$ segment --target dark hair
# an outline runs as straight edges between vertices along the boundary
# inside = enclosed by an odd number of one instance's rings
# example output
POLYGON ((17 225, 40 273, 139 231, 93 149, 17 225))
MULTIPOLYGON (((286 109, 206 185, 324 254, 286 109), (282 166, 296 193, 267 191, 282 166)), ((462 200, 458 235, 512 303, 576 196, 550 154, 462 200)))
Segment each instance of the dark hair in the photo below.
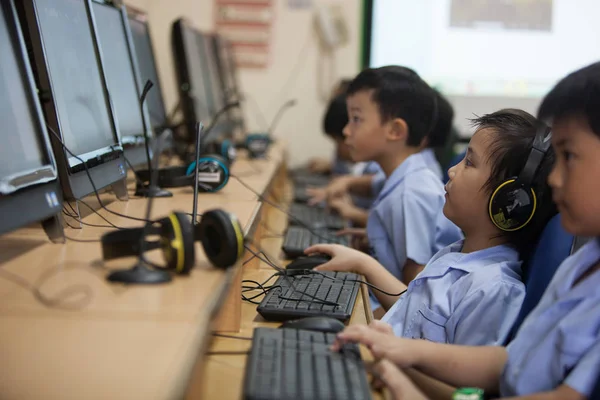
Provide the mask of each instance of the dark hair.
POLYGON ((446 143, 452 129, 454 114, 453 108, 449 101, 440 93, 436 90, 432 88, 437 101, 437 116, 435 124, 428 137, 428 147, 433 148, 437 148, 445 146, 446 143))
POLYGON ((423 139, 432 131, 435 116, 434 105, 434 99, 431 88, 411 69, 399 66, 387 66, 373 69, 365 69, 349 84, 347 94, 351 95, 363 91, 373 91, 372 99, 377 105, 383 122, 396 118, 402 118, 406 123, 409 129, 407 142, 407 146, 419 146, 423 139))
POLYGON ((323 120, 323 130, 326 135, 334 139, 344 139, 343 130, 348 122, 348 116, 345 95, 342 94, 335 97, 330 102, 323 120))
MULTIPOLYGON (((525 111, 514 109, 504 109, 471 120, 476 130, 489 129, 493 131, 488 149, 489 161, 492 166, 490 176, 483 188, 490 194, 502 183, 508 179, 519 176, 527 161, 532 148, 534 139, 540 130, 547 129, 547 126, 525 111)), ((509 244, 513 245, 520 253, 522 259, 526 259, 537 240, 550 218, 558 212, 552 200, 552 193, 547 181, 554 163, 555 157, 553 149, 549 148, 535 175, 532 184, 537 200, 537 209, 532 219, 527 226, 520 230, 512 232, 504 232, 503 235, 507 237, 509 244)))
POLYGON ((575 116, 580 116, 585 118, 593 132, 600 137, 600 62, 597 62, 576 71, 563 78, 546 96, 543 100, 538 111, 538 117, 543 120, 553 120, 575 116))

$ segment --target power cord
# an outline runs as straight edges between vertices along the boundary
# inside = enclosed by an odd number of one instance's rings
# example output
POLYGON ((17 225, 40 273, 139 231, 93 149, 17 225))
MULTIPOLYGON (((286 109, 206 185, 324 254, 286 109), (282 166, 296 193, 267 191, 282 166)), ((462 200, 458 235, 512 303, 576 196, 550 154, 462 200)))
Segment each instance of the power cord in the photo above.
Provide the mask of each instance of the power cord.
MULTIPOLYGON (((85 161, 81 158, 75 154, 66 146, 64 142, 52 127, 48 124, 46 124, 48 131, 58 140, 61 145, 71 156, 75 158, 82 163, 84 169, 92 187, 97 200, 99 204, 103 209, 112 214, 120 217, 138 221, 147 222, 154 222, 146 219, 128 216, 109 209, 105 206, 100 197, 96 186, 92 178, 87 165, 85 161)), ((81 201, 80 198, 76 200, 81 201)))

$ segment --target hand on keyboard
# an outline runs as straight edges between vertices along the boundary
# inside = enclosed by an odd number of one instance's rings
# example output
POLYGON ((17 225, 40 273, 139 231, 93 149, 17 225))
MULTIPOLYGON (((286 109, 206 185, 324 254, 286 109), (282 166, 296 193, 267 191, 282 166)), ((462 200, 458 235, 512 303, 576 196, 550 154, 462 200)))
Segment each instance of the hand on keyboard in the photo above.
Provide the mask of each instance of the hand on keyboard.
POLYGON ((397 366, 401 368, 409 368, 414 366, 417 361, 419 354, 422 354, 422 346, 427 346, 432 344, 424 340, 407 339, 394 336, 389 330, 385 331, 382 326, 375 325, 371 326, 363 325, 351 325, 343 331, 338 334, 331 350, 338 351, 344 345, 348 343, 359 343, 368 348, 376 359, 385 358, 392 362, 397 366))

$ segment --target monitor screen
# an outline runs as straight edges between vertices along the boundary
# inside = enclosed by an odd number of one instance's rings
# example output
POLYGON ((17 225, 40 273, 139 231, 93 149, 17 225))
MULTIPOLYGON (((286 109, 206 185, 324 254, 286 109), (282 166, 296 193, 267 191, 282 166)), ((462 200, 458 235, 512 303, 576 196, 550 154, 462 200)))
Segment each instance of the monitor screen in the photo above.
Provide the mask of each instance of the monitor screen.
POLYGON ((100 47, 102 51, 103 63, 110 95, 121 137, 143 135, 144 129, 140 107, 138 89, 134 67, 130 55, 126 29, 122 17, 121 10, 112 6, 97 3, 93 3, 93 10, 100 47))
POLYGON ((80 0, 63 0, 43 1, 37 0, 36 6, 50 80, 53 90, 54 101, 64 142, 71 151, 79 155, 96 152, 119 143, 112 124, 111 112, 104 89, 104 84, 94 44, 92 27, 88 18, 85 2, 80 0))
POLYGON ((0 192, 5 194, 13 189, 2 184, 7 184, 11 177, 15 177, 38 170, 51 164, 47 149, 42 137, 39 110, 34 106, 29 79, 22 68, 23 54, 17 46, 16 38, 9 32, 8 21, 3 8, 0 6, 0 61, 0 94, 0 142, 0 192))
POLYGON ((216 58, 215 50, 212 41, 213 38, 209 35, 201 35, 203 38, 203 54, 204 56, 207 74, 207 79, 209 83, 208 87, 212 101, 212 108, 211 112, 213 115, 222 109, 225 105, 225 101, 220 73, 216 58))
POLYGON ((167 118, 165 112, 164 100, 163 100, 159 85, 159 79, 147 24, 130 16, 129 21, 135 49, 141 81, 139 83, 142 88, 148 80, 151 80, 154 86, 147 96, 147 104, 150 116, 151 123, 153 127, 161 127, 165 125, 167 118))
POLYGON ((183 42, 186 61, 190 82, 190 92, 194 101, 194 107, 197 119, 205 121, 210 119, 213 107, 208 96, 207 82, 206 81, 207 77, 203 60, 203 37, 196 31, 182 24, 183 30, 183 42))
POLYGON ((397 64, 411 67, 430 83, 446 94, 453 96, 483 96, 541 98, 561 78, 572 71, 596 61, 600 56, 600 47, 579 45, 584 37, 596 45, 600 37, 598 18, 600 14, 600 2, 593 0, 570 1, 564 0, 373 0, 370 45, 370 67, 397 64))

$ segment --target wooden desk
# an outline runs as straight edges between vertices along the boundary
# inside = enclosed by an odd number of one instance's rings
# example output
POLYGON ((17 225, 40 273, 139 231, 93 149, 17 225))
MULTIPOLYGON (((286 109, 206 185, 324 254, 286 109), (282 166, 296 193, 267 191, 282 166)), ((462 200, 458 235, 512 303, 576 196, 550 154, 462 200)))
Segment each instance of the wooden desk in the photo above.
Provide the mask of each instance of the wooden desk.
MULTIPOLYGON (((212 268, 206 260, 200 244, 196 244, 196 267, 188 277, 175 277, 172 283, 156 286, 123 286, 107 284, 104 278, 109 270, 132 267, 135 257, 102 262, 99 243, 82 243, 69 241, 63 245, 50 244, 40 229, 28 228, 0 238, 0 272, 5 279, 0 279, 0 356, 3 360, 0 375, 0 391, 2 399, 167 399, 184 397, 191 378, 201 371, 203 356, 217 312, 234 317, 233 325, 240 324, 241 306, 239 297, 241 268, 235 267, 226 272, 212 268), (45 298, 54 298, 66 289, 78 291, 65 300, 78 306, 77 310, 66 311, 44 305, 29 291, 14 283, 14 279, 34 285, 45 298), (235 306, 240 312, 236 320, 235 306)), ((252 193, 233 179, 221 193, 201 195, 199 203, 199 212, 219 207, 236 214, 242 223, 246 234, 253 232, 261 212, 261 204, 252 193)), ((232 170, 261 194, 270 188, 283 159, 283 148, 274 145, 268 160, 257 161, 254 169, 243 159, 232 170)), ((173 189, 174 198, 155 199, 152 217, 164 216, 173 210, 192 212, 192 188, 173 189)), ((112 201, 107 207, 130 216, 144 217, 146 200, 133 198, 126 202, 112 201)), ((112 229, 85 227, 80 230, 66 229, 68 237, 91 240, 112 229)), ((100 214, 115 224, 124 227, 141 226, 140 222, 133 221, 99 210, 100 214)), ((94 224, 106 224, 97 214, 88 214, 82 221, 94 224)), ((160 256, 155 250, 148 257, 159 260, 160 256)), ((110 195, 102 195, 104 200, 112 199, 110 195)))
MULTIPOLYGON (((279 327, 279 323, 265 321, 256 311, 256 305, 248 302, 242 302, 242 311, 241 328, 239 332, 232 335, 242 339, 215 336, 204 364, 204 374, 196 376, 188 394, 188 398, 235 400, 242 398, 245 371, 246 355, 215 354, 210 353, 248 351, 251 347, 251 339, 255 327, 279 327)), ((268 253, 270 258, 281 266, 285 266, 289 261, 283 260, 281 249, 283 240, 281 236, 286 227, 288 218, 286 214, 272 206, 263 205, 261 223, 264 237, 260 242, 260 247, 268 253)), ((367 324, 372 321, 373 317, 370 307, 368 291, 365 285, 361 286, 349 324, 367 324)), ((258 260, 246 264, 243 268, 243 279, 252 280, 262 282, 266 280, 275 272, 272 267, 263 262, 258 260)), ((279 200, 291 198, 291 185, 280 185, 279 200)), ((370 354, 362 349, 364 360, 370 359, 370 354)), ((373 392, 373 399, 383 398, 379 393, 373 392)), ((281 204, 286 209, 287 205, 281 204)))

